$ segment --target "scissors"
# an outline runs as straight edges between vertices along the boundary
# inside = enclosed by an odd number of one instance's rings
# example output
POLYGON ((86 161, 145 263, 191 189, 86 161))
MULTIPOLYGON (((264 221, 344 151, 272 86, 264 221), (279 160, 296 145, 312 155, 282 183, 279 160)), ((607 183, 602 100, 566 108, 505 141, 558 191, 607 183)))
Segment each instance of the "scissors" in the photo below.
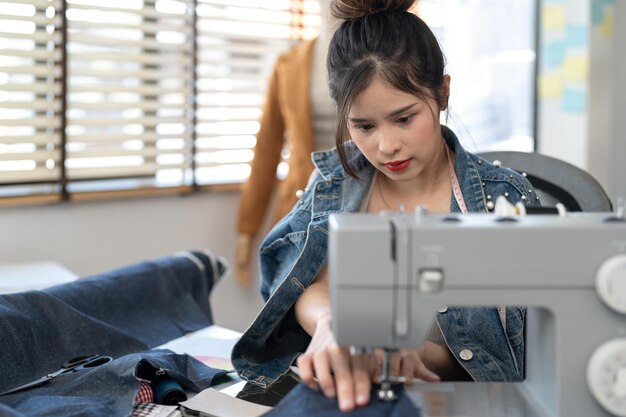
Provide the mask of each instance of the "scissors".
POLYGON ((112 361, 112 358, 108 356, 103 356, 96 354, 91 355, 81 356, 69 360, 64 363, 60 369, 54 372, 33 381, 4 392, 0 393, 0 396, 25 390, 42 385, 59 376, 65 373, 87 369, 91 369, 112 361))

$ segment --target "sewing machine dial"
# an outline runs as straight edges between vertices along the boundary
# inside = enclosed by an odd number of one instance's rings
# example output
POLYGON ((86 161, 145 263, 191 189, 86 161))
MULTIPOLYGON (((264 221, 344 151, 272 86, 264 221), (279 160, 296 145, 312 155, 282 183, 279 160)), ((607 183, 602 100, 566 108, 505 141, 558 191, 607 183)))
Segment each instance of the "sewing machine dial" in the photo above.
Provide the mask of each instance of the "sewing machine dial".
POLYGON ((619 338, 606 342, 594 351, 588 364, 587 371, 587 383, 595 399, 610 413, 615 416, 622 417, 626 417, 626 338, 619 338))
POLYGON ((613 256, 605 261, 598 270, 596 277, 596 289, 600 297, 610 308, 619 313, 626 314, 626 255, 621 255, 613 256))

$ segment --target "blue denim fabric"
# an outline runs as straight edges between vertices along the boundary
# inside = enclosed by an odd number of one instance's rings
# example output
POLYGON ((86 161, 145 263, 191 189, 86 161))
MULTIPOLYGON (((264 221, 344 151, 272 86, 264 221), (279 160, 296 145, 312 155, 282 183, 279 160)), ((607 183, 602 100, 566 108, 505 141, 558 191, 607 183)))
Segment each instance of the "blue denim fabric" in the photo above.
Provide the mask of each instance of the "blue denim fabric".
MULTIPOLYGON (((265 238, 260 248, 261 293, 266 301, 264 307, 233 349, 232 362, 242 378, 266 388, 286 372, 295 359, 308 345, 310 337, 297 323, 293 310, 294 303, 320 272, 326 264, 328 219, 331 213, 358 212, 374 177, 375 169, 353 144, 349 143, 347 151, 351 166, 360 179, 346 176, 336 150, 314 153, 312 157, 318 174, 288 215, 279 222, 265 238)), ((482 347, 481 359, 473 362, 480 366, 465 368, 475 381, 487 381, 516 381, 523 378, 524 356, 523 331, 523 308, 506 312, 512 319, 505 334, 494 307, 487 313, 477 309, 471 321, 455 321, 455 314, 437 316, 450 350, 456 354, 466 347, 462 344, 471 337, 474 344, 482 347), (499 358, 501 364, 494 369, 483 369, 482 365, 492 357, 499 358), (483 337, 480 328, 500 328, 495 337, 483 337), (468 333, 460 327, 481 323, 477 328, 468 333), (510 344, 509 337, 522 340, 517 345, 510 344), (457 329, 468 338, 455 337, 457 329), (484 326, 480 320, 489 320, 489 326, 484 326)), ((444 125, 442 132, 448 147, 455 155, 454 167, 468 211, 473 212, 488 212, 487 203, 502 195, 514 204, 521 200, 528 206, 540 205, 532 186, 525 177, 512 170, 485 160, 464 150, 454 133, 444 125)), ((455 213, 461 211, 455 199, 451 197, 450 210, 455 213)))
MULTIPOLYGON (((339 410, 336 398, 327 398, 320 392, 311 390, 305 384, 300 384, 290 391, 288 395, 280 401, 274 409, 262 416, 267 417, 290 417, 294 416, 307 417, 311 416, 342 417, 346 416, 347 414, 339 410)), ((420 410, 414 406, 410 399, 406 396, 402 385, 397 385, 395 389, 398 396, 398 400, 390 402, 383 402, 377 399, 377 387, 372 389, 370 403, 365 407, 358 407, 348 415, 358 417, 417 417, 421 416, 420 410)))
MULTIPOLYGON (((0 296, 0 392, 20 385, 57 370, 65 360, 88 354, 106 355, 115 358, 134 352, 144 351, 195 330, 203 328, 213 323, 209 301, 210 290, 226 271, 226 265, 222 260, 204 252, 193 252, 144 262, 48 289, 0 296)), ((0 403, 4 402, 6 397, 0 397, 0 403)))
POLYGON ((65 374, 37 388, 0 397, 0 416, 5 417, 117 417, 125 417, 131 412, 134 399, 141 385, 135 376, 137 369, 147 367, 165 370, 168 376, 175 380, 188 390, 198 392, 211 386, 214 378, 224 374, 224 371, 210 368, 188 355, 178 355, 166 350, 129 354, 96 368, 65 374))

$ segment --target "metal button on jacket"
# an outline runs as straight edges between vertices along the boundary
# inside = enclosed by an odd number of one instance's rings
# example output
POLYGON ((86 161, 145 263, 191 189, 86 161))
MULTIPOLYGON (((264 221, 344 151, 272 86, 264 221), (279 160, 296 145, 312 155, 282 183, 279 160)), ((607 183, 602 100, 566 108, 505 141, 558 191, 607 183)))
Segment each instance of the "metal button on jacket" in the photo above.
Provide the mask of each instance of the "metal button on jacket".
POLYGON ((447 306, 443 306, 439 308, 438 311, 439 313, 443 313, 447 312, 448 309, 447 306))
POLYGON ((463 349, 459 354, 459 355, 462 360, 467 361, 471 360, 473 357, 473 353, 471 350, 467 349, 463 349))

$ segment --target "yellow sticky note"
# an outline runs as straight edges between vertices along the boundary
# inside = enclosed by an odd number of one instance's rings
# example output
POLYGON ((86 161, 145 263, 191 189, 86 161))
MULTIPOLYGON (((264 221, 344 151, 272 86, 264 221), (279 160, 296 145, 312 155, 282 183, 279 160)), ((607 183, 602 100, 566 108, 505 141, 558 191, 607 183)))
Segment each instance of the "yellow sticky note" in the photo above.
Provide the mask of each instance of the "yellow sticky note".
POLYGON ((539 93, 540 98, 558 98, 562 96, 563 90, 563 77, 559 74, 544 74, 540 76, 538 81, 539 93))
POLYGON ((605 13, 604 18, 600 26, 600 31, 604 36, 609 38, 613 36, 614 30, 614 15, 611 13, 605 13))
POLYGON ((548 4, 543 7, 542 22, 544 29, 549 30, 564 30, 566 25, 566 12, 564 4, 548 4))
POLYGON ((581 56, 571 55, 566 58, 563 67, 563 75, 566 80, 581 81, 586 81, 588 73, 588 60, 586 56, 581 56))

